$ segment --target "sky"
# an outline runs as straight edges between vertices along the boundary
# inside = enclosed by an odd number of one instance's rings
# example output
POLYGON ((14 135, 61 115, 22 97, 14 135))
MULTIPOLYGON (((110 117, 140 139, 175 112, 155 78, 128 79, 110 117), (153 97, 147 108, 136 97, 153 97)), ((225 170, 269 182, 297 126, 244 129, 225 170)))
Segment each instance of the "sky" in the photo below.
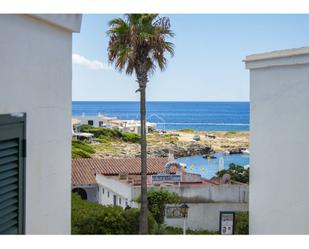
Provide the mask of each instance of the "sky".
MULTIPOLYGON (((147 86, 147 101, 249 101, 249 71, 245 69, 244 59, 247 55, 297 47, 309 46, 309 15, 282 15, 276 14, 272 15, 260 14, 251 15, 235 14, 162 14, 170 18, 171 27, 177 36, 169 40, 175 44, 175 55, 172 59, 167 55, 168 61, 167 69, 163 72, 157 70, 150 80, 147 86)), ((120 73, 108 64, 107 55, 108 38, 106 34, 108 27, 107 23, 110 19, 124 16, 107 14, 93 15, 83 15, 81 32, 73 35, 73 92, 72 99, 76 101, 139 101, 139 94, 134 92, 137 88, 137 83, 134 75, 130 76, 120 73)))

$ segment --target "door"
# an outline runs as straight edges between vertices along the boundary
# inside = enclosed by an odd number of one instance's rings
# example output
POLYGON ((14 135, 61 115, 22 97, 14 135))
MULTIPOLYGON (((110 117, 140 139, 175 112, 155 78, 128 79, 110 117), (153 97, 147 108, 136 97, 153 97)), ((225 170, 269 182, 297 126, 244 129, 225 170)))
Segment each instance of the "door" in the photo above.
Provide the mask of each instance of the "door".
POLYGON ((116 206, 117 204, 117 199, 116 195, 113 195, 113 205, 116 206))
POLYGON ((22 113, 17 115, 0 115, 0 234, 24 234, 24 198, 25 188, 24 184, 25 160, 25 117, 22 113))

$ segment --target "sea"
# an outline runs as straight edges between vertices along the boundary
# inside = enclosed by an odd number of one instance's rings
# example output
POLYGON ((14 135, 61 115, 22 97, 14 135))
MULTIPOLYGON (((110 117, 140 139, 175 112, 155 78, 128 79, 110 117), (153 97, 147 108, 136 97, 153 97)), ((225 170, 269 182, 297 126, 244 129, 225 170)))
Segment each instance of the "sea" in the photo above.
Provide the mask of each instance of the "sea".
MULTIPOLYGON (((157 124, 157 128, 167 130, 175 130, 188 128, 200 131, 249 131, 249 102, 155 102, 149 101, 146 106, 147 110, 147 121, 152 122, 157 124)), ((139 102, 135 102, 105 101, 101 102, 93 101, 72 101, 72 116, 89 115, 96 115, 100 114, 110 116, 116 116, 120 119, 139 119, 139 102)), ((180 158, 176 160, 186 165, 186 171, 199 174, 203 177, 209 179, 215 176, 219 168, 219 161, 222 157, 224 164, 224 168, 228 169, 230 163, 234 163, 238 165, 249 166, 249 155, 240 154, 226 155, 220 153, 213 155, 217 158, 211 159, 206 159, 201 156, 195 156, 180 158)))
MULTIPOLYGON (((156 123, 159 129, 170 130, 175 130, 189 128, 194 130, 205 131, 249 131, 249 102, 164 102, 150 101, 146 103, 147 112, 146 121, 156 123)), ((89 115, 96 115, 100 114, 110 116, 116 116, 121 119, 139 119, 139 102, 103 101, 72 101, 72 116, 89 115)))

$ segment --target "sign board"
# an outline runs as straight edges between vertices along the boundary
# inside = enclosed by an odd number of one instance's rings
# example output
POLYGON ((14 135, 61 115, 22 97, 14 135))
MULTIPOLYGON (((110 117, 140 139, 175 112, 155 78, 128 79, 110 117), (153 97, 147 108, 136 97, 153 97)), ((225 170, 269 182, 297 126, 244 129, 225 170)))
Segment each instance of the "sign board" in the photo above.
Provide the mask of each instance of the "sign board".
POLYGON ((182 216, 180 211, 180 207, 176 206, 170 206, 165 208, 165 212, 166 218, 183 218, 183 216, 182 216))
POLYGON ((180 182, 181 180, 181 175, 175 174, 177 175, 169 174, 159 174, 157 175, 152 175, 152 182, 180 182))
POLYGON ((223 235, 232 235, 234 234, 235 218, 235 212, 220 212, 220 225, 219 223, 220 230, 220 234, 223 235))

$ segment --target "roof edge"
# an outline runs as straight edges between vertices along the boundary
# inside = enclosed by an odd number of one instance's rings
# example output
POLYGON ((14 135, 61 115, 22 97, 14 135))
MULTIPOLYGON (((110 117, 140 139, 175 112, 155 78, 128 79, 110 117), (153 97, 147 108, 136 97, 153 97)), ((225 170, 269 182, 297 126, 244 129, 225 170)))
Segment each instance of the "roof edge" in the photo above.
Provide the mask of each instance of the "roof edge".
POLYGON ((309 53, 309 47, 301 47, 299 48, 294 48, 282 50, 277 50, 263 53, 259 53, 246 56, 247 57, 243 60, 246 62, 249 62, 254 61, 272 59, 279 58, 296 56, 303 55, 308 55, 309 53))
POLYGON ((27 14, 32 17, 60 27, 72 32, 76 32, 79 33, 80 31, 82 19, 82 14, 27 14))

